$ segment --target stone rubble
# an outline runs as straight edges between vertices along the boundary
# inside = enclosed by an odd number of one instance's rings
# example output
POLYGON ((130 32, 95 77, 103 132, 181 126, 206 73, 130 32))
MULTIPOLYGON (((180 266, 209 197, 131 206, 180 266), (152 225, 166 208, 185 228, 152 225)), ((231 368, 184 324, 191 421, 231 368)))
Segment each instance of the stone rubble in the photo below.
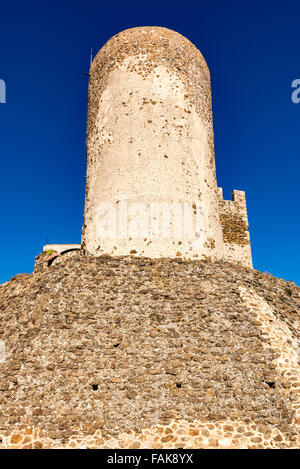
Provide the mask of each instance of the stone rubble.
POLYGON ((299 322, 300 288, 294 284, 248 268, 223 262, 185 261, 178 259, 151 259, 133 257, 86 257, 80 252, 72 252, 65 255, 42 255, 37 260, 35 273, 18 275, 0 287, 0 339, 5 343, 6 359, 0 365, 0 448, 93 448, 299 448, 299 322))

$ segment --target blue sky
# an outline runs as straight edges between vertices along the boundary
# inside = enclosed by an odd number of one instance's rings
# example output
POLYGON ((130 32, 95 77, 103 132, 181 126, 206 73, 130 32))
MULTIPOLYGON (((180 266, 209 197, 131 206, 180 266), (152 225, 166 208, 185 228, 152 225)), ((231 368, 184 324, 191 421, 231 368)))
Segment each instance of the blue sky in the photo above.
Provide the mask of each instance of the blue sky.
POLYGON ((88 78, 83 73, 88 71, 90 50, 98 51, 111 36, 126 28, 147 25, 163 26, 176 30, 191 40, 203 53, 211 72, 218 185, 223 187, 225 197, 229 199, 233 189, 246 190, 254 266, 258 269, 300 284, 299 255, 300 223, 299 219, 300 121, 300 104, 293 104, 291 82, 300 77, 300 3, 296 1, 189 1, 183 2, 156 0, 150 2, 118 1, 54 1, 22 1, 2 2, 0 9, 0 79, 5 80, 7 88, 7 104, 0 104, 0 169, 1 223, 0 241, 2 250, 0 264, 0 284, 19 272, 32 272, 34 259, 45 243, 80 243, 84 201, 85 175, 85 140, 88 78))

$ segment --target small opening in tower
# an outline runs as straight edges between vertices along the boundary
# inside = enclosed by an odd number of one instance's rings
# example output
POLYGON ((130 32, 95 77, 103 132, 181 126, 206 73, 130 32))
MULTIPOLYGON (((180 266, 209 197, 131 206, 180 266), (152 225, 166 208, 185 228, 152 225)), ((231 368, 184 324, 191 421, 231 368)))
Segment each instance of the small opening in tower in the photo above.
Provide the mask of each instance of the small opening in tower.
POLYGON ((275 387, 275 382, 266 382, 266 383, 270 388, 274 389, 275 387))
POLYGON ((176 383, 176 387, 179 388, 183 387, 182 386, 182 384, 180 383, 176 383))
POLYGON ((116 343, 118 344, 114 344, 115 349, 116 348, 119 347, 120 343, 116 343))
POLYGON ((92 387, 93 391, 94 391, 98 390, 98 386, 99 388, 98 384, 92 384, 92 387))

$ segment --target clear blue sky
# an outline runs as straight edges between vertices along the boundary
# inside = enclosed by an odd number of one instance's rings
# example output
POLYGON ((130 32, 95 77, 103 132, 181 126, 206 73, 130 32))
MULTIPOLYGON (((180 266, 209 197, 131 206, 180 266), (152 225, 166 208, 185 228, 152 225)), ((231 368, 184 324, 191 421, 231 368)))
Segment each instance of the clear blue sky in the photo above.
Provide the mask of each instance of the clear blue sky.
POLYGON ((225 197, 230 198, 232 189, 246 190, 254 264, 257 269, 300 284, 299 255, 300 223, 299 219, 300 121, 300 104, 293 104, 291 98, 291 82, 300 77, 300 1, 191 1, 179 2, 167 0, 146 2, 120 1, 28 1, 2 2, 0 10, 0 76, 7 84, 7 104, 0 104, 0 155, 1 233, 0 284, 19 272, 32 272, 34 259, 45 243, 80 243, 83 218, 85 175, 85 140, 88 79, 83 73, 88 71, 90 48, 97 52, 111 36, 126 28, 148 25, 164 26, 176 30, 191 40, 202 52, 211 70, 218 185, 223 187, 225 197))

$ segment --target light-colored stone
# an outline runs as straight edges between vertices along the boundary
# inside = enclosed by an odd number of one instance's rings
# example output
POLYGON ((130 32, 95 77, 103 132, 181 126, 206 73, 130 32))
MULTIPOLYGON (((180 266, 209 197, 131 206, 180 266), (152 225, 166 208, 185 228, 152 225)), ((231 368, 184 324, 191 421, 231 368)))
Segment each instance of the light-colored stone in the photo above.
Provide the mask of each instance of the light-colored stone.
MULTIPOLYGON (((123 31, 109 40, 94 59, 90 71, 88 124, 87 137, 87 181, 85 213, 82 241, 85 251, 92 255, 132 255, 156 258, 163 257, 181 257, 185 259, 222 259, 224 255, 223 236, 219 213, 219 200, 215 169, 210 78, 209 70, 201 53, 190 41, 174 31, 158 27, 142 27, 123 31), (191 227, 187 220, 188 212, 192 218, 191 227)), ((244 259, 238 247, 229 256, 231 260, 250 265, 249 259, 244 259)))

